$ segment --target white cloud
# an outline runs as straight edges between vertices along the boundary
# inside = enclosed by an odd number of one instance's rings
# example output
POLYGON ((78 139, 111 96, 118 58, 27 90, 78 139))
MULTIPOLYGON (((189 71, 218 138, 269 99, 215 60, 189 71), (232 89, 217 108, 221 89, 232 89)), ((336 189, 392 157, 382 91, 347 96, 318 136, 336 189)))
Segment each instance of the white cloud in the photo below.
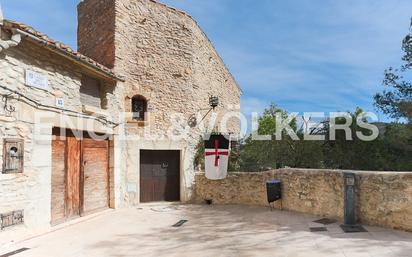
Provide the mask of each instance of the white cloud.
MULTIPOLYGON (((161 1, 186 11, 196 19, 209 36, 244 91, 242 109, 246 111, 261 110, 273 101, 290 111, 315 111, 352 110, 358 105, 368 110, 372 110, 372 97, 374 93, 382 90, 381 83, 384 69, 392 65, 396 66, 400 63, 401 53, 401 40, 408 31, 412 7, 412 0, 367 0, 363 1, 353 0, 342 1, 330 0, 313 0, 283 1, 263 0, 257 1, 243 0, 162 0, 161 1)), ((47 0, 2 0, 6 17, 18 20, 32 25, 56 39, 75 46, 76 39, 76 4, 80 1, 66 0, 53 1, 47 0)))

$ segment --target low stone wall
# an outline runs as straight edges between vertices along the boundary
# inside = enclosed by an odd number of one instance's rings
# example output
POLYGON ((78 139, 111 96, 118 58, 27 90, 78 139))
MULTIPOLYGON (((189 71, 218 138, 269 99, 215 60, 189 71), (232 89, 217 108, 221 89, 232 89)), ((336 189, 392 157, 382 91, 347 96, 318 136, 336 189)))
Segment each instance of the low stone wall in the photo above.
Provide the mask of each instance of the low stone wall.
MULTIPOLYGON (((275 204, 277 208, 328 217, 343 219, 343 171, 337 170, 280 169, 265 172, 245 173, 230 173, 226 179, 217 181, 212 181, 205 178, 204 173, 196 173, 196 202, 200 203, 207 199, 212 199, 214 204, 240 204, 268 206, 266 194, 266 181, 270 179, 280 179, 282 183, 282 201, 275 204)), ((383 226, 403 230, 412 231, 412 172, 379 172, 353 171, 356 175, 357 215, 359 222, 365 224, 383 226)))

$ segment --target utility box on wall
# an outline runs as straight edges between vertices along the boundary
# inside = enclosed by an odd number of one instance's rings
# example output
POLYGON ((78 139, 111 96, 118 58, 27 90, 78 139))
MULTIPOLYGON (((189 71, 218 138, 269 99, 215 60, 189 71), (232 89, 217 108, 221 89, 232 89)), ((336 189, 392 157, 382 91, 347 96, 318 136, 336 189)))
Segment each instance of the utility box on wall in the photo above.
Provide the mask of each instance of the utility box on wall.
POLYGON ((272 180, 266 182, 267 198, 269 205, 272 211, 272 203, 281 200, 282 196, 281 180, 272 180))
POLYGON ((272 181, 267 181, 266 185, 267 191, 267 198, 269 203, 272 203, 281 199, 281 181, 279 180, 270 180, 272 181))

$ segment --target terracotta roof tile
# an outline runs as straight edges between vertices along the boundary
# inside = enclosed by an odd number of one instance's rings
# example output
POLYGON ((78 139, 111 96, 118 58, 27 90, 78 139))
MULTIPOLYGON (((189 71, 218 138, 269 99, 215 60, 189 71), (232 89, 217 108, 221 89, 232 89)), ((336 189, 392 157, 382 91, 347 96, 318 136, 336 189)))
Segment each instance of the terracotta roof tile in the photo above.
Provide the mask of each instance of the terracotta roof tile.
POLYGON ((85 63, 92 68, 103 73, 108 76, 117 80, 125 80, 120 75, 115 74, 113 70, 76 51, 69 46, 63 43, 54 40, 50 38, 45 34, 40 32, 29 26, 25 24, 13 21, 8 20, 4 20, 4 27, 10 29, 17 29, 27 33, 35 37, 44 42, 44 45, 47 47, 60 50, 64 52, 67 56, 71 57, 75 61, 85 63))

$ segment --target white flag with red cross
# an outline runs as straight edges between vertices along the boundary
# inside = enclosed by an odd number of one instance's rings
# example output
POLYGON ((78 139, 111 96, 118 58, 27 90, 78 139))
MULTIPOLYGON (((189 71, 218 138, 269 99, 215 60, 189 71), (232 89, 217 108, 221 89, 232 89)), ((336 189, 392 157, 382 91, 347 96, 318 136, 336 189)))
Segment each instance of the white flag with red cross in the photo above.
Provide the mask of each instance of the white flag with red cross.
POLYGON ((230 142, 229 137, 224 137, 226 136, 217 134, 211 135, 209 139, 205 140, 205 170, 206 178, 213 180, 218 180, 223 179, 227 177, 228 166, 229 154, 229 148, 230 142))

